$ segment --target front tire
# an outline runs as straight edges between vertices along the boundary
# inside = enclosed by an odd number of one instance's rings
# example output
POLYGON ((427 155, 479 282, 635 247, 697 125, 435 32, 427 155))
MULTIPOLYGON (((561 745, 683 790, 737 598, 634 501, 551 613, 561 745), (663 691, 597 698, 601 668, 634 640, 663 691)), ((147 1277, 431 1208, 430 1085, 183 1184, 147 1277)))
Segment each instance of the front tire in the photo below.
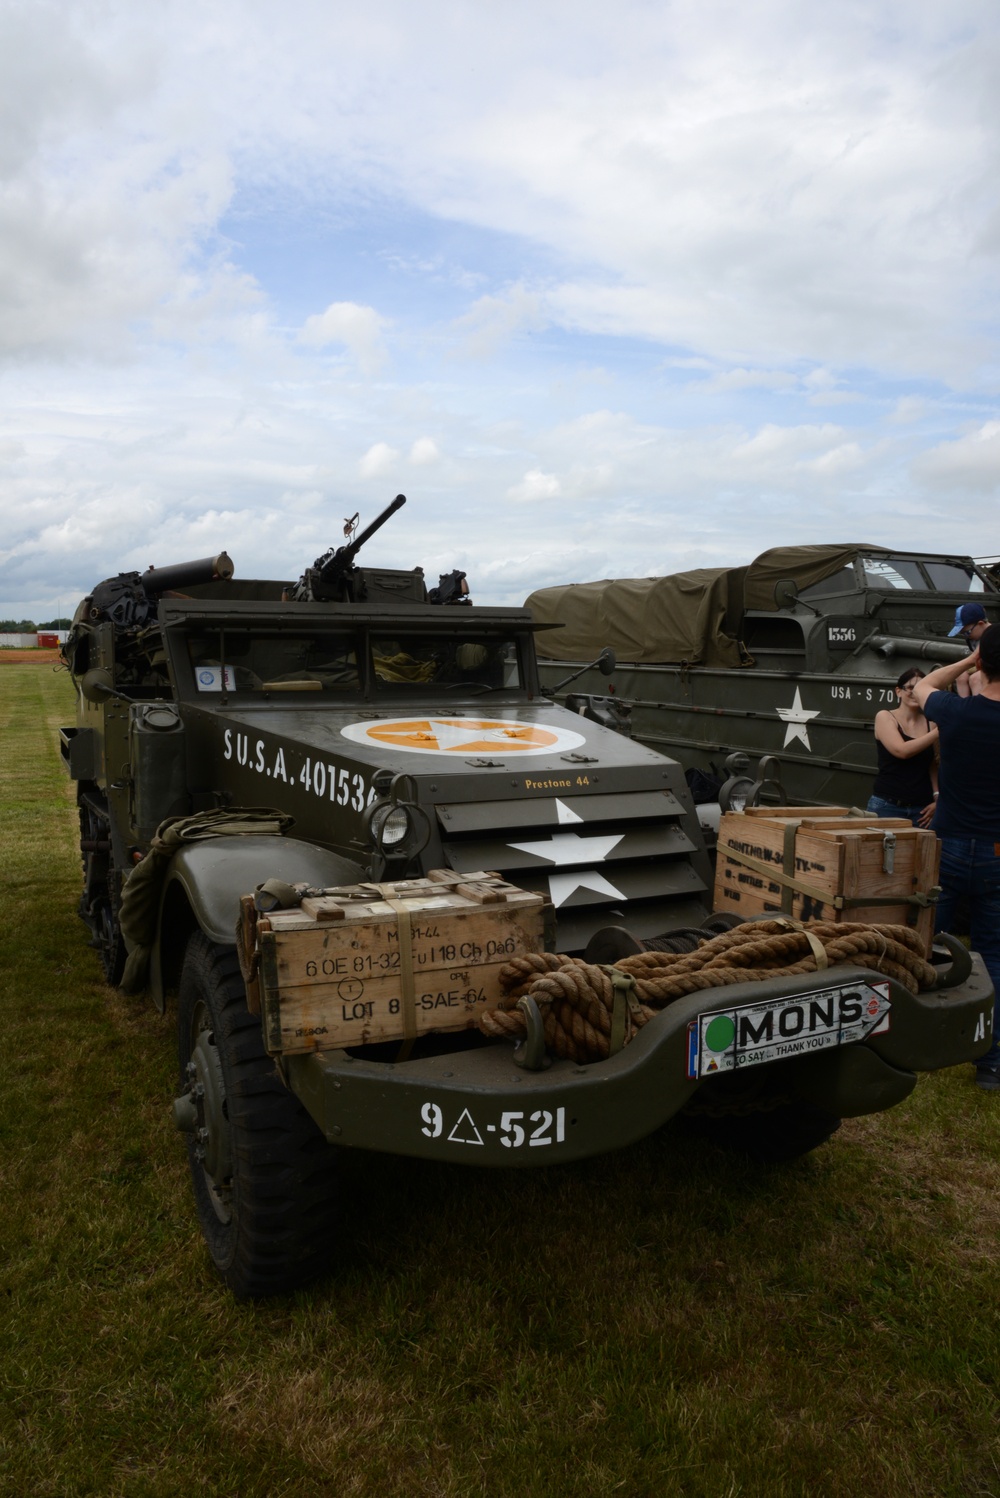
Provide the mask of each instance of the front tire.
POLYGON ((249 1013, 235 949, 217 946, 199 931, 189 940, 177 995, 181 1095, 174 1106, 177 1125, 187 1134, 190 1168, 200 1224, 215 1267, 238 1300, 256 1298, 291 1290, 322 1272, 331 1254, 336 1214, 336 1154, 294 1094, 284 1084, 262 1046, 260 1020, 249 1013))

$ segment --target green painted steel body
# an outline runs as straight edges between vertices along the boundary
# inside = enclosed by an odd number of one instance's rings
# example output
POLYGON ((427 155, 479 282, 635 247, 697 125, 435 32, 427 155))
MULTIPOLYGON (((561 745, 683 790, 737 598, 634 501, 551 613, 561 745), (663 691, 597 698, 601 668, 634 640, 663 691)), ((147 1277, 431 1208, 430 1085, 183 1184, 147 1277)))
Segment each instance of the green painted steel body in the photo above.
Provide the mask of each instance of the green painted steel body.
MULTIPOLYGON (((703 1012, 759 1002, 765 987, 769 998, 794 997, 822 988, 824 979, 863 984, 873 978, 870 970, 844 966, 805 983, 800 976, 695 993, 676 1001, 647 1024, 619 1055, 586 1067, 560 1060, 543 1072, 519 1072, 506 1045, 396 1065, 358 1060, 341 1051, 287 1059, 287 1079, 331 1142, 467 1164, 505 1166, 529 1166, 587 1157, 635 1142, 673 1117, 701 1088, 710 1099, 712 1082, 690 1080, 686 1074, 687 1025, 703 1012), (531 1146, 531 1134, 548 1114, 548 1143, 531 1146), (558 1110, 564 1109, 563 1139, 556 1139, 558 1110), (514 1145, 513 1114, 525 1137, 514 1145)), ((769 1064, 782 1092, 842 1117, 881 1111, 902 1101, 915 1086, 915 1072, 967 1061, 976 1049, 975 1035, 992 1011, 992 987, 978 958, 969 981, 953 990, 916 996, 890 981, 891 1023, 888 1031, 857 1044, 769 1064)))

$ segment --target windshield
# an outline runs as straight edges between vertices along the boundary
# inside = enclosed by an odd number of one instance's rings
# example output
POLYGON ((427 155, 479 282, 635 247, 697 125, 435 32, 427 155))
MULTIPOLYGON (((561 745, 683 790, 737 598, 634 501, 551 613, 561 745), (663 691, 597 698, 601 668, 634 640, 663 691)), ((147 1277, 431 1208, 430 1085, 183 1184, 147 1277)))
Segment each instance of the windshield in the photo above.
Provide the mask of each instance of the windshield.
POLYGON ((819 597, 834 594, 840 594, 856 591, 859 586, 853 565, 848 565, 830 576, 801 590, 802 598, 819 597))
POLYGON ((522 686, 518 653, 514 641, 485 633, 420 635, 372 635, 371 647, 375 684, 381 690, 440 691, 442 687, 456 689, 467 687, 479 692, 522 686))
POLYGON ((927 590, 927 584, 919 566, 915 561, 897 557, 879 558, 861 557, 866 586, 889 590, 927 590))
POLYGON ((983 593, 985 589, 984 581, 972 566, 957 563, 935 562, 927 561, 924 565, 933 587, 939 591, 958 592, 983 593))
POLYGON ((353 633, 331 630, 290 633, 260 634, 227 627, 223 637, 216 631, 190 635, 187 644, 198 692, 222 692, 223 653, 227 691, 282 692, 286 691, 339 692, 360 690, 356 645, 353 633))
POLYGON ((493 690, 521 688, 523 676, 517 643, 497 631, 456 631, 412 634, 407 630, 370 636, 371 668, 366 669, 363 633, 333 627, 310 631, 251 630, 227 625, 223 631, 209 629, 192 633, 186 639, 196 692, 208 695, 225 692, 277 694, 298 692, 363 695, 366 690, 424 693, 466 689, 479 695, 493 690))

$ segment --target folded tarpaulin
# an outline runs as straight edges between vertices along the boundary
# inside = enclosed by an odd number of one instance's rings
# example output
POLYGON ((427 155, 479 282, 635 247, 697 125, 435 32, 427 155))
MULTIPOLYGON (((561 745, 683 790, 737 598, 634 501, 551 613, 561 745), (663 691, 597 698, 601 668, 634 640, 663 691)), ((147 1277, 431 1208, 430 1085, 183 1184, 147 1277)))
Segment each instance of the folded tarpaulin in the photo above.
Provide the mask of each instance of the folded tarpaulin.
POLYGON ((127 993, 140 993, 146 986, 162 887, 171 860, 176 851, 185 844, 220 836, 283 835, 293 824, 295 819, 274 809, 253 807, 206 811, 187 816, 169 818, 160 824, 145 856, 132 870, 124 884, 119 914, 119 923, 129 951, 120 987, 127 993))
POLYGON ((543 631, 535 637, 539 655, 570 661, 595 658, 604 646, 611 646, 623 662, 651 663, 684 661, 703 666, 739 666, 741 661, 730 604, 733 585, 742 579, 744 569, 705 568, 663 577, 603 581, 539 589, 525 601, 538 623, 560 623, 563 628, 543 631))
POLYGON ((800 592, 826 579, 846 567, 860 554, 882 558, 891 554, 884 548, 861 543, 775 547, 761 554, 746 568, 743 589, 743 607, 752 610, 773 611, 776 606, 774 590, 778 580, 791 579, 800 592))
POLYGON ((887 556, 885 549, 860 543, 777 547, 763 553, 747 567, 697 569, 661 577, 607 580, 545 588, 535 591, 525 602, 538 623, 563 626, 538 633, 535 644, 540 656, 569 661, 594 659, 605 645, 611 646, 623 663, 685 663, 707 667, 738 667, 751 661, 739 645, 744 610, 770 611, 776 610, 775 585, 779 580, 790 579, 801 592, 849 566, 857 555, 887 556))

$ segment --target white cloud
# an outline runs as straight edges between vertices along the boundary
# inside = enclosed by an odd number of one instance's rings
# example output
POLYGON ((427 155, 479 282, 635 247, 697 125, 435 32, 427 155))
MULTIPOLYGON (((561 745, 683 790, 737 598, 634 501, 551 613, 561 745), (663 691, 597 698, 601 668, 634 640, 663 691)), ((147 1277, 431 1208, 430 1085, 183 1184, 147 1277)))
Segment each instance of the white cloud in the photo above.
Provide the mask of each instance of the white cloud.
POLYGON ((928 409, 928 402, 921 397, 911 396, 900 396, 896 401, 894 406, 888 417, 888 421, 897 425, 908 425, 921 419, 926 413, 928 409))
POLYGON ((359 462, 359 472, 362 478, 368 478, 379 477, 390 472, 394 466, 398 463, 400 455, 398 451, 385 442, 378 442, 370 447, 359 462))
POLYGON ((557 475, 545 473, 538 469, 532 469, 525 473, 521 481, 507 490, 507 497, 518 503, 555 499, 561 495, 563 489, 557 475))
POLYGON ((545 327, 547 319, 542 309, 542 298, 536 293, 530 292, 520 283, 508 289, 502 296, 485 295, 475 301, 467 313, 457 319, 455 325, 462 335, 462 350, 468 357, 482 359, 490 358, 503 343, 519 332, 537 331, 545 327))
POLYGON ((308 347, 323 348, 335 343, 347 347, 355 358, 362 372, 367 375, 374 375, 384 366, 387 357, 383 342, 383 334, 388 322, 374 308, 350 302, 336 302, 330 304, 323 313, 312 315, 307 319, 299 333, 299 341, 308 347))
POLYGON ((410 450, 409 461, 415 466, 426 466, 436 463, 440 457, 438 446, 431 437, 421 437, 414 442, 410 450))
POLYGON ((244 0, 124 7, 65 0, 0 8, 0 504, 7 597, 47 601, 126 565, 177 560, 228 544, 241 574, 293 575, 338 537, 344 513, 373 510, 396 464, 411 476, 410 504, 370 545, 385 562, 463 565, 483 602, 517 596, 523 582, 743 560, 780 539, 825 540, 852 532, 934 549, 955 549, 957 515, 997 491, 996 381, 1000 16, 991 0, 955 0, 947 7, 893 0, 818 9, 808 0, 682 0, 487 7, 460 0, 376 0, 364 9, 290 0, 279 10, 244 0))
POLYGON ((708 391, 732 392, 753 389, 778 390, 790 388, 797 384, 795 376, 783 371, 760 369, 733 368, 716 374, 701 387, 708 391))
POLYGON ((917 460, 914 466, 917 476, 933 488, 958 489, 980 494, 1000 491, 1000 420, 991 420, 953 441, 941 443, 917 460))

